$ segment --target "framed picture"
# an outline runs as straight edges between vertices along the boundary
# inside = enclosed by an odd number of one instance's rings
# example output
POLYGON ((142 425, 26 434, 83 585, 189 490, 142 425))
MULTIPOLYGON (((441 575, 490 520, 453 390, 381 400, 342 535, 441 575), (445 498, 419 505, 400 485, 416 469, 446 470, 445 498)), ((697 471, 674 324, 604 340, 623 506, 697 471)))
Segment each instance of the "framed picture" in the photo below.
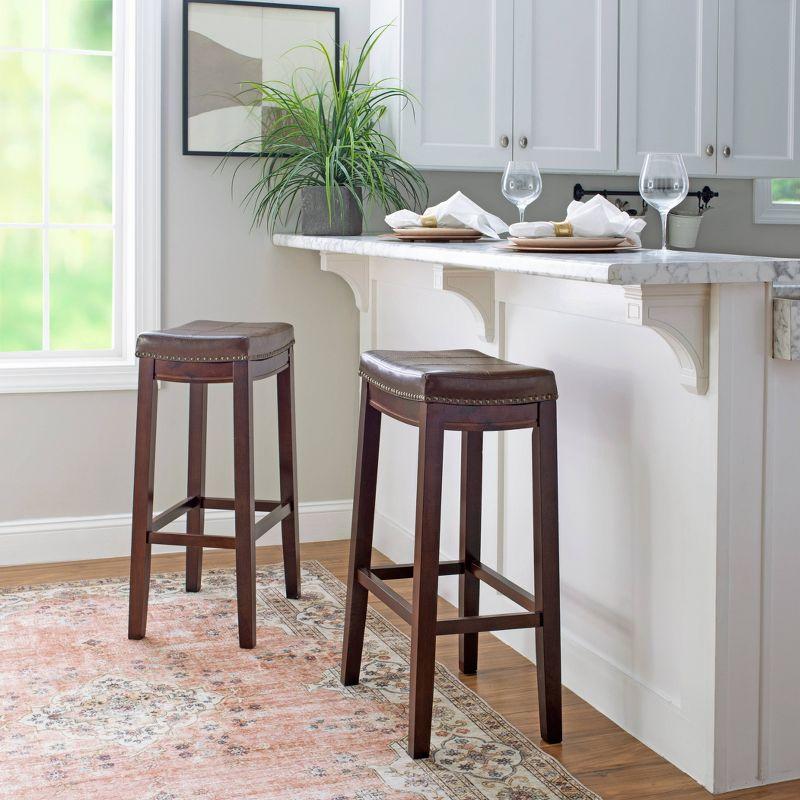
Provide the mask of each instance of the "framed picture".
POLYGON ((290 80, 297 69, 302 68, 309 78, 326 71, 321 53, 305 46, 319 40, 336 53, 338 71, 339 27, 339 9, 332 7, 223 0, 184 0, 183 37, 183 155, 248 156, 258 152, 258 142, 239 147, 240 143, 259 136, 270 113, 269 106, 257 104, 258 93, 247 88, 248 84, 290 80))

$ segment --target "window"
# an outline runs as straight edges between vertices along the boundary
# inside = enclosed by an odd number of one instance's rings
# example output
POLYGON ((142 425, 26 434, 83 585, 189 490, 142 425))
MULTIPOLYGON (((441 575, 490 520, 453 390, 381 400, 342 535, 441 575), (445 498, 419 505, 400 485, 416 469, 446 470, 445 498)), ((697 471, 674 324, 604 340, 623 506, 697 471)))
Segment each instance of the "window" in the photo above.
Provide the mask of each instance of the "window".
POLYGON ((156 325, 158 290, 159 47, 160 9, 157 2, 139 3, 135 0, 1 0, 0 5, 0 391, 32 391, 128 388, 135 386, 133 346, 136 330, 156 325))
POLYGON ((800 179, 788 178, 762 179, 754 181, 754 219, 755 223, 776 224, 800 224, 800 179))

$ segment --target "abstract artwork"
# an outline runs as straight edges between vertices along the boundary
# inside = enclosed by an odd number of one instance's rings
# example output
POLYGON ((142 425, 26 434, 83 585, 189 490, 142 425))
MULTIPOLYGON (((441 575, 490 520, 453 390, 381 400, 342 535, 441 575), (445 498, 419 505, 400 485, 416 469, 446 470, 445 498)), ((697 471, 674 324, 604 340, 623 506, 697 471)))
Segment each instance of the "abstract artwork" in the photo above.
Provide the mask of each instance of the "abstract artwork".
POLYGON ((290 80, 302 68, 302 80, 313 81, 314 75, 323 73, 322 55, 308 46, 318 41, 338 51, 339 9, 330 7, 240 2, 236 0, 184 0, 183 81, 183 153, 187 155, 250 155, 259 150, 257 140, 240 147, 243 141, 259 136, 270 114, 269 107, 257 104, 258 95, 248 84, 290 80))

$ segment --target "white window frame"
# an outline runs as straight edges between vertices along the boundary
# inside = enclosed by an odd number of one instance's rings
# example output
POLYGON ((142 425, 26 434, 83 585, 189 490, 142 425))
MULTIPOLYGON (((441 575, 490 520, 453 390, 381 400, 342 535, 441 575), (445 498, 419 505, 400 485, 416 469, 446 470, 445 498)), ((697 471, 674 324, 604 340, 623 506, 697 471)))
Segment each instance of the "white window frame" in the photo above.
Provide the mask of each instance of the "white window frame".
POLYGON ((117 390, 135 389, 137 384, 135 341, 138 332, 159 327, 160 320, 161 126, 161 0, 115 0, 114 33, 114 65, 114 166, 115 282, 114 299, 115 329, 120 334, 111 353, 5 353, 0 356, 0 393, 117 390))
POLYGON ((754 222, 758 224, 800 224, 800 204, 772 202, 772 179, 755 179, 754 184, 754 222))

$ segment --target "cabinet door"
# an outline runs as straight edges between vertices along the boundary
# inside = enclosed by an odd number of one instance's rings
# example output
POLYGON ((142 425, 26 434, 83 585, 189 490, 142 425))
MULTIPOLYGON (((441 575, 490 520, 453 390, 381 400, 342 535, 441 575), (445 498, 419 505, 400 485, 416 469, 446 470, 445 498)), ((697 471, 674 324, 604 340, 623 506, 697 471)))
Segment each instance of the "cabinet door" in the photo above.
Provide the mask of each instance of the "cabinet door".
POLYGON ((800 177, 800 76, 798 72, 799 22, 797 0, 772 0, 757 2, 750 0, 720 0, 718 141, 719 145, 718 170, 721 175, 757 177, 800 177))
POLYGON ((516 0, 514 10, 514 156, 518 159, 534 159, 541 168, 560 171, 615 170, 617 161, 616 143, 618 0, 516 0))
POLYGON ((689 173, 695 175, 715 174, 717 161, 716 124, 717 28, 718 0, 620 0, 620 50, 619 169, 625 172, 639 173, 646 152, 677 152, 682 154, 689 173))
POLYGON ((513 0, 405 0, 402 13, 401 56, 403 86, 418 98, 420 104, 414 113, 407 107, 400 113, 400 152, 415 165, 429 168, 502 169, 511 156, 513 64, 512 46, 513 28, 513 0))

